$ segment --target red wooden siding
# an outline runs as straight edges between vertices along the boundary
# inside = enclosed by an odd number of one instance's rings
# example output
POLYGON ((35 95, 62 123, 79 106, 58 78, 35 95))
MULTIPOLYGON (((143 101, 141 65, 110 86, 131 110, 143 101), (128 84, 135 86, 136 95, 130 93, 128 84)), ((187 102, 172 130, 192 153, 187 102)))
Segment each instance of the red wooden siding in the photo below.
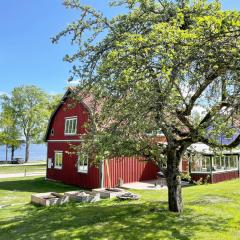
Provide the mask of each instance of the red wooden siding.
POLYGON ((70 150, 70 148, 69 143, 65 142, 48 142, 48 158, 52 158, 53 163, 54 163, 54 155, 54 151, 63 151, 63 164, 62 169, 55 169, 53 164, 53 166, 51 169, 47 169, 47 178, 55 180, 60 181, 67 184, 76 185, 85 188, 98 188, 100 183, 99 178, 99 168, 92 166, 89 167, 88 173, 78 173, 77 170, 77 156, 74 154, 71 155, 65 152, 70 150))
POLYGON ((159 170, 157 166, 153 162, 145 161, 144 162, 142 158, 134 157, 121 157, 117 158, 114 158, 108 161, 109 171, 109 176, 108 175, 107 164, 105 160, 104 169, 104 185, 105 187, 114 187, 118 185, 119 183, 119 179, 122 179, 124 184, 125 183, 147 180, 155 179, 156 175, 159 170), (109 178, 111 182, 111 186, 110 185, 109 178))
POLYGON ((212 179, 212 183, 222 182, 222 181, 234 179, 239 177, 239 175, 238 171, 226 171, 228 172, 214 173, 212 179))
POLYGON ((207 179, 208 176, 210 176, 208 180, 209 183, 211 183, 211 177, 210 173, 191 173, 191 177, 193 181, 197 181, 201 179, 202 177, 202 181, 203 180, 207 179))
POLYGON ((210 173, 191 173, 191 177, 193 181, 198 181, 201 177, 203 180, 207 178, 208 174, 210 177, 208 182, 211 183, 216 183, 220 182, 237 178, 239 178, 239 174, 237 170, 233 171, 219 172, 216 172, 212 173, 212 177, 210 173))

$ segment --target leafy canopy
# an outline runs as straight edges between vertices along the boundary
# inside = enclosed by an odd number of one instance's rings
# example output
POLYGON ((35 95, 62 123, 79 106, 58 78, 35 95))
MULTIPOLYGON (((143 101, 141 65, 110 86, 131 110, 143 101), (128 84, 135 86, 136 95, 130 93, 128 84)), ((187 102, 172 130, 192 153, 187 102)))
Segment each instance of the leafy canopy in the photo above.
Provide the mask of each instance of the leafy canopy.
POLYGON ((25 137, 29 141, 35 141, 33 142, 41 141, 46 128, 47 122, 49 115, 49 111, 47 107, 48 105, 48 99, 46 94, 40 89, 34 86, 20 86, 22 87, 17 87, 13 89, 11 96, 3 96, 3 105, 7 108, 14 120, 15 124, 21 131, 21 135, 25 137))
MULTIPOLYGON (((158 156, 162 150, 153 139, 150 143, 148 134, 154 130, 161 130, 168 140, 169 146, 184 151, 191 143, 202 142, 215 147, 219 146, 216 136, 221 132, 226 132, 229 136, 237 132, 232 128, 228 128, 237 118, 239 105, 240 41, 240 15, 239 11, 222 10, 220 1, 197 0, 193 1, 181 0, 174 1, 162 0, 118 0, 110 2, 112 6, 121 6, 127 9, 127 12, 110 19, 91 7, 82 5, 76 0, 66 0, 64 6, 80 10, 80 18, 71 24, 54 38, 52 42, 57 43, 61 37, 71 35, 73 44, 78 46, 78 50, 72 55, 66 55, 65 60, 74 64, 70 80, 78 77, 81 81, 78 91, 92 93, 101 107, 101 113, 93 113, 92 117, 95 128, 91 128, 86 138, 87 149, 101 158, 105 156, 139 153, 154 157, 158 156), (197 116, 193 114, 195 107, 201 107, 206 111, 201 115, 197 116)), ((240 136, 229 145, 224 147, 234 147, 239 144, 240 136)))
POLYGON ((16 120, 14 117, 14 116, 6 104, 2 104, 2 111, 0 114, 0 124, 1 128, 0 133, 0 144, 3 144, 16 147, 19 147, 20 143, 21 135, 20 130, 17 126, 16 124, 16 120))

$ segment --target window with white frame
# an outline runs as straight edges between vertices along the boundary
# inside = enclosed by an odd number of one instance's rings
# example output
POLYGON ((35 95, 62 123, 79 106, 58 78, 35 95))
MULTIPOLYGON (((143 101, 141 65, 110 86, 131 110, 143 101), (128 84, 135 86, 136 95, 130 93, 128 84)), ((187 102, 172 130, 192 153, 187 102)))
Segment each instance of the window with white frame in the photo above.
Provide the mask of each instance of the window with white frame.
POLYGON ((228 154, 230 155, 216 156, 211 156, 213 157, 207 156, 201 156, 197 155, 192 158, 191 165, 191 171, 194 172, 209 172, 211 171, 216 172, 230 170, 237 170, 238 168, 238 155, 234 155, 228 154))
POLYGON ((61 151, 55 151, 55 160, 54 158, 55 162, 54 167, 58 169, 62 169, 63 157, 63 152, 61 151))
POLYGON ((78 162, 77 164, 78 172, 85 173, 89 172, 88 171, 88 158, 87 156, 82 154, 78 154, 78 162))
POLYGON ((191 167, 191 171, 194 172, 206 172, 210 171, 211 161, 211 157, 209 156, 205 156, 201 154, 196 154, 193 158, 192 156, 191 167))
POLYGON ((213 165, 213 171, 217 171, 230 170, 236 170, 238 167, 238 156, 236 155, 225 155, 223 156, 214 156, 213 159, 217 159, 219 163, 215 165, 214 163, 213 165))
POLYGON ((204 156, 202 159, 202 172, 206 172, 210 171, 211 161, 211 157, 209 156, 204 156))
POLYGON ((77 117, 67 117, 69 118, 65 118, 65 127, 64 134, 67 135, 73 135, 77 133, 77 117))

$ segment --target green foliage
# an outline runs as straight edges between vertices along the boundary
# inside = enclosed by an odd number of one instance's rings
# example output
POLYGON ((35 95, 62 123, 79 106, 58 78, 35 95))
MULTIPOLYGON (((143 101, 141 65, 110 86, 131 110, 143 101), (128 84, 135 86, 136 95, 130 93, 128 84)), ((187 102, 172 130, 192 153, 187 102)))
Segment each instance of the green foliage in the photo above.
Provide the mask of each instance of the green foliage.
POLYGON ((59 104, 61 100, 62 96, 62 94, 56 94, 54 95, 48 95, 48 104, 47 108, 50 114, 52 114, 55 110, 59 104))
POLYGON ((25 161, 29 161, 29 144, 32 142, 42 142, 44 134, 45 133, 51 108, 50 107, 51 105, 49 101, 46 93, 40 89, 34 86, 23 86, 14 88, 10 96, 6 96, 6 95, 2 97, 2 107, 3 111, 1 114, 1 118, 4 123, 6 123, 6 127, 3 133, 6 139, 7 139, 6 144, 10 143, 10 144, 15 146, 20 144, 19 138, 24 136, 26 144, 26 150, 25 161))
MULTIPOLYGON (((194 1, 161 1, 151 0, 111 1, 112 6, 124 6, 128 11, 109 20, 96 10, 75 0, 67 0, 64 6, 79 10, 80 14, 79 20, 72 23, 54 38, 52 42, 57 43, 61 37, 71 34, 72 38, 72 43, 80 47, 73 55, 66 55, 65 60, 74 64, 70 79, 80 78, 81 82, 77 91, 92 93, 101 107, 101 112, 93 113, 92 119, 95 127, 89 128, 89 135, 85 138, 87 146, 84 150, 92 152, 99 160, 112 155, 142 154, 154 158, 165 153, 167 149, 147 137, 146 133, 156 130, 161 130, 167 138, 168 142, 177 149, 181 149, 180 156, 190 144, 201 141, 214 147, 220 146, 215 137, 222 133, 233 135, 231 119, 235 118, 239 104, 240 88, 238 76, 240 72, 240 13, 236 11, 222 11, 219 1, 198 0, 194 1), (193 115, 193 109, 199 105, 206 110, 204 115, 193 115), (208 133, 210 126, 212 130, 208 133)), ((240 136, 231 146, 236 146, 240 140, 240 136)))
MULTIPOLYGON (((6 102, 3 101, 2 106, 1 105, 2 110, 0 114, 0 124, 1 128, 0 137, 0 143, 3 144, 15 147, 15 148, 19 147, 20 143, 21 134, 20 130, 16 124, 16 119, 13 113, 6 102)), ((4 99, 4 97, 1 98, 4 99)))
POLYGON ((1 97, 1 104, 0 123, 1 127, 0 138, 1 144, 5 144, 13 146, 16 148, 20 145, 22 137, 24 137, 26 142, 30 143, 33 142, 37 143, 43 141, 43 137, 46 131, 46 129, 50 115, 55 109, 59 103, 61 98, 60 94, 54 95, 47 95, 44 91, 39 88, 35 86, 21 86, 13 89, 11 96, 5 95, 1 97))
MULTIPOLYGON (((182 156, 188 147, 194 143, 201 142, 217 148, 221 145, 216 138, 223 132, 233 136, 231 119, 236 119, 240 103, 240 11, 222 11, 219 1, 195 0, 162 1, 154 0, 116 0, 111 3, 115 6, 124 6, 127 11, 110 19, 89 6, 83 6, 78 0, 65 0, 66 7, 78 9, 80 16, 78 20, 72 23, 54 38, 52 42, 57 43, 61 37, 69 35, 73 38, 71 43, 77 45, 76 52, 72 55, 66 55, 65 60, 74 63, 70 80, 76 78, 81 80, 78 91, 94 95, 97 102, 101 107, 101 111, 93 112, 91 125, 88 136, 85 136, 81 148, 82 152, 91 152, 94 158, 98 161, 114 155, 138 154, 159 161, 160 157, 155 157, 167 154, 167 179, 171 203, 168 207, 173 211, 182 211, 179 171, 178 166, 182 156), (161 130, 166 137, 168 142, 166 146, 158 143, 154 137, 150 138, 145 134, 155 130, 161 130), (193 115, 193 111, 198 105, 206 109, 206 113, 199 118, 193 115)), ((227 148, 236 147, 240 142, 240 135, 230 144, 221 146, 227 148)))
POLYGON ((211 175, 208 175, 204 178, 200 178, 199 180, 195 181, 193 181, 193 184, 198 185, 208 184, 211 177, 209 176, 211 175))
POLYGON ((188 173, 181 173, 181 180, 184 181, 191 182, 191 175, 188 173))
POLYGON ((5 96, 3 99, 3 103, 14 118, 16 126, 21 129, 22 133, 27 140, 37 142, 42 140, 43 134, 45 130, 49 114, 49 110, 46 108, 48 99, 46 94, 40 89, 34 86, 20 86, 22 87, 17 87, 13 89, 11 97, 5 96))

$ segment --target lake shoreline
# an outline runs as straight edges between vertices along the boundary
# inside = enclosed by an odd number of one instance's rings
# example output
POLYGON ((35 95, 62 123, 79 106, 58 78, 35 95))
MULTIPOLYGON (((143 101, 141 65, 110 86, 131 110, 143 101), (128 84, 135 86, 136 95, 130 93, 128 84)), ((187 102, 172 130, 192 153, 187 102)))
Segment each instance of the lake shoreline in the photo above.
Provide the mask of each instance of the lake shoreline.
MULTIPOLYGON (((30 160, 29 162, 43 161, 46 160, 47 154, 47 148, 46 144, 31 144, 30 147, 30 160)), ((16 149, 15 152, 14 157, 16 158, 20 158, 24 159, 25 157, 25 144, 23 144, 19 147, 21 148, 16 149)), ((0 161, 6 161, 5 157, 6 155, 6 147, 3 145, 1 145, 0 148, 0 161)), ((8 148, 8 161, 11 161, 11 148, 8 148)))

